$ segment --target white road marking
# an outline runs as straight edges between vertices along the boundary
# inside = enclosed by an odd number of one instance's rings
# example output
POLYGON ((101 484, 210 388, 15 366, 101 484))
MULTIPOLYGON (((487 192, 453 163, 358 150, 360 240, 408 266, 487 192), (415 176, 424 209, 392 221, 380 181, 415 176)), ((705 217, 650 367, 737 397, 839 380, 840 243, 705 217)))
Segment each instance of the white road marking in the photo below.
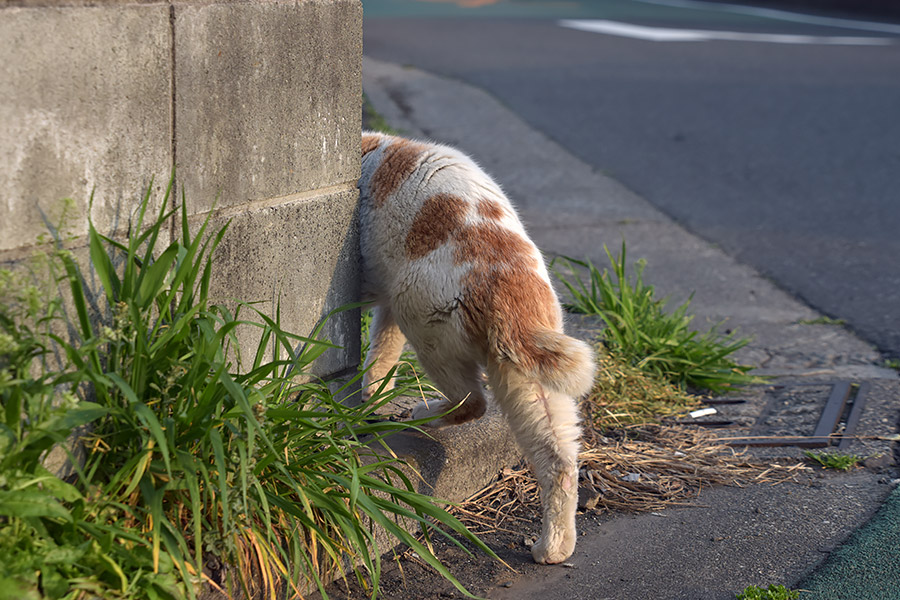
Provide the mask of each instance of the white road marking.
POLYGON ((641 26, 626 23, 604 20, 586 20, 561 20, 557 23, 564 27, 585 31, 651 41, 664 42, 734 41, 791 44, 852 45, 882 46, 892 44, 894 40, 887 38, 835 36, 820 36, 699 30, 641 26))
POLYGON ((900 24, 865 21, 805 14, 773 9, 715 2, 706 2, 698 0, 635 0, 644 3, 699 10, 727 12, 784 21, 796 22, 809 24, 894 34, 900 35, 900 24))

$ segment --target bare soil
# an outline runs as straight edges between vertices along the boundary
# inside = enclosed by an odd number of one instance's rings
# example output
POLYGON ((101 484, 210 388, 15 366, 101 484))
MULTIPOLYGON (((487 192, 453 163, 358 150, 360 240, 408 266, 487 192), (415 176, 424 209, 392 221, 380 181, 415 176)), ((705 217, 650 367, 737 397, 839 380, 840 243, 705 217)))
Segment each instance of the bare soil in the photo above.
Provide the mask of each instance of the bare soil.
MULTIPOLYGON (((487 597, 491 590, 509 584, 524 575, 546 567, 533 563, 529 545, 540 534, 540 514, 531 507, 518 510, 514 521, 501 530, 479 535, 503 562, 490 558, 469 543, 462 543, 464 549, 440 537, 432 537, 435 554, 471 594, 481 597, 487 597)), ((380 598, 387 600, 445 599, 467 597, 463 593, 410 550, 401 547, 383 557, 380 598)), ((327 590, 330 598, 362 599, 371 597, 371 591, 365 591, 355 581, 333 583, 327 590)), ((595 513, 578 515, 578 529, 583 532, 600 526, 604 519, 595 513)))

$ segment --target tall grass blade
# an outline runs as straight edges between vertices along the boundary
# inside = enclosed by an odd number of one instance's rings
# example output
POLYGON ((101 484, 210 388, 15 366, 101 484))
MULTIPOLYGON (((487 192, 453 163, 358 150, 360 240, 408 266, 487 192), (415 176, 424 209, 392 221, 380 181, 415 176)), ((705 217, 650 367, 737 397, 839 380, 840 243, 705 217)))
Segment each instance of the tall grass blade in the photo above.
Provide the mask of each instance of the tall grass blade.
POLYGON ((725 391, 733 386, 756 383, 761 380, 748 374, 752 368, 734 363, 728 356, 746 345, 750 340, 718 335, 716 326, 702 334, 690 328, 692 317, 686 314, 693 296, 673 311, 666 311, 667 300, 654 298, 654 288, 644 282, 643 274, 646 264, 643 260, 635 262, 633 278, 628 276, 626 245, 623 241, 618 257, 604 247, 610 267, 602 271, 590 262, 567 257, 558 257, 551 262, 551 270, 570 293, 572 301, 564 306, 575 312, 598 316, 604 324, 603 340, 608 350, 631 364, 666 379, 679 386, 706 389, 715 392, 725 391), (589 287, 583 280, 585 274, 590 282, 589 287), (567 267, 565 272, 560 270, 561 265, 567 267))

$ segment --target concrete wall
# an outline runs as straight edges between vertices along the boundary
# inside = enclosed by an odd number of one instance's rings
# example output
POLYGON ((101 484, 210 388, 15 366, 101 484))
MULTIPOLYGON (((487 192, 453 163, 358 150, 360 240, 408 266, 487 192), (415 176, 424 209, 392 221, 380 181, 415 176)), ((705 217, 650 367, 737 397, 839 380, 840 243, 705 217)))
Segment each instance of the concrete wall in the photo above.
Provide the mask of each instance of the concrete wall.
MULTIPOLYGON (((27 254, 37 235, 45 231, 41 211, 53 219, 63 197, 74 198, 77 210, 73 233, 83 236, 87 229, 88 197, 95 192, 91 216, 101 233, 121 230, 152 176, 160 192, 177 164, 178 193, 185 192, 192 221, 197 222, 212 210, 216 224, 232 218, 231 228, 219 250, 214 296, 264 302, 261 307, 272 314, 280 295, 283 325, 294 333, 307 334, 327 311, 357 298, 356 180, 359 172, 362 8, 359 0, 218 0, 152 1, 22 0, 0 3, 0 253, 0 262, 17 261, 27 254)), ((329 352, 317 365, 318 375, 330 374, 352 367, 358 360, 358 311, 332 321, 328 334, 347 349, 329 352)))

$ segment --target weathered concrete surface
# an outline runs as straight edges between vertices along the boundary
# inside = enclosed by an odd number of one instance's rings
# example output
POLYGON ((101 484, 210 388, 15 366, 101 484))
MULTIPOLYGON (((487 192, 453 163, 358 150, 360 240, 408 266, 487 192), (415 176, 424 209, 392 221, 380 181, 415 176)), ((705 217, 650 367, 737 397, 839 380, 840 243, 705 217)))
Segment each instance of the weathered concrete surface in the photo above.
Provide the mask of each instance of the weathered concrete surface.
MULTIPOLYGON (((218 269, 210 291, 217 300, 265 301, 256 307, 273 315, 280 301, 283 329, 301 335, 309 334, 328 312, 358 298, 358 256, 355 220, 356 187, 360 164, 359 146, 361 82, 361 4, 356 0, 316 1, 312 2, 174 3, 175 113, 174 153, 180 188, 186 194, 188 213, 199 218, 213 209, 218 225, 231 218, 232 224, 216 256, 218 269)), ((344 349, 330 351, 317 362, 313 373, 324 377, 359 363, 359 312, 349 311, 331 319, 323 335, 344 349)), ((239 335, 245 353, 256 348, 257 332, 247 327, 239 335)))
MULTIPOLYGON (((211 291, 214 302, 240 299, 273 316, 280 301, 282 327, 293 334, 308 335, 327 312, 358 299, 358 245, 355 183, 359 173, 361 6, 358 0, 321 0, 274 3, 266 0, 163 1, 30 0, 0 3, 0 260, 3 268, 17 268, 33 251, 36 238, 47 231, 45 220, 56 225, 66 196, 74 200, 66 224, 67 244, 82 266, 97 321, 107 316, 103 293, 89 263, 86 235, 89 215, 99 232, 123 237, 129 221, 153 177, 150 210, 155 216, 173 168, 179 166, 177 193, 184 191, 192 224, 212 215, 212 228, 233 220, 215 259, 211 291)), ((359 312, 352 310, 331 320, 322 335, 344 348, 329 351, 314 364, 313 373, 324 377, 354 369, 359 359, 359 312)), ((258 340, 258 330, 239 331, 246 357, 258 340)), ((62 473, 69 467, 61 450, 45 463, 62 473)), ((157 246, 164 249, 171 233, 164 230, 157 246)))
MULTIPOLYGON (((502 467, 514 464, 522 460, 522 455, 497 405, 490 401, 487 411, 480 419, 460 425, 435 430, 424 428, 423 432, 407 431, 392 435, 388 440, 389 445, 396 455, 408 462, 418 475, 418 491, 444 500, 457 501, 470 497, 495 478, 502 467)), ((419 402, 420 398, 404 398, 395 402, 410 410, 419 402)))
POLYGON ((70 8, 0 8, 0 86, 0 215, 0 252, 33 243, 36 236, 45 231, 41 210, 55 222, 63 197, 73 197, 77 207, 70 224, 74 234, 85 234, 90 193, 95 191, 91 215, 99 230, 109 230, 123 223, 153 174, 165 181, 171 168, 171 101, 169 13, 167 5, 120 6, 112 10, 96 7, 70 8))
POLYGON ((313 1, 309 2, 271 3, 217 3, 174 7, 176 118, 175 153, 181 184, 188 194, 189 212, 205 212, 215 203, 220 207, 283 196, 339 184, 350 185, 358 178, 360 159, 359 147, 361 82, 360 77, 362 10, 358 0, 313 1))
MULTIPOLYGON (((275 315, 279 304, 285 331, 307 336, 330 311, 359 297, 358 256, 358 229, 356 225, 357 190, 339 186, 266 202, 244 205, 217 212, 211 227, 217 228, 231 220, 228 230, 215 254, 215 261, 219 274, 211 284, 210 294, 230 304, 236 299, 246 302, 259 302, 254 307, 270 315, 275 315)), ((329 350, 316 361, 312 373, 327 376, 357 364, 360 356, 359 309, 342 312, 329 319, 321 336, 342 348, 329 350)), ((259 329, 246 327, 237 331, 245 359, 252 360, 259 338, 259 329)), ((254 318, 245 309, 245 318, 254 318)))
MULTIPOLYGON (((150 208, 156 212, 172 169, 177 165, 177 194, 184 192, 192 222, 201 221, 212 211, 214 225, 233 219, 232 228, 221 245, 212 288, 213 300, 266 301, 256 306, 273 315, 280 291, 282 324, 288 332, 307 335, 325 313, 357 299, 356 182, 359 170, 360 84, 362 8, 358 0, 273 1, 263 0, 92 2, 77 0, 32 0, 0 5, 0 97, 0 262, 24 259, 37 236, 46 231, 44 217, 55 224, 65 196, 75 201, 67 223, 75 250, 86 244, 89 196, 95 192, 90 216, 101 233, 122 232, 152 177, 156 182, 150 208)), ((316 365, 315 373, 328 376, 358 363, 358 311, 335 318, 324 333, 346 349, 327 353, 316 365)))

